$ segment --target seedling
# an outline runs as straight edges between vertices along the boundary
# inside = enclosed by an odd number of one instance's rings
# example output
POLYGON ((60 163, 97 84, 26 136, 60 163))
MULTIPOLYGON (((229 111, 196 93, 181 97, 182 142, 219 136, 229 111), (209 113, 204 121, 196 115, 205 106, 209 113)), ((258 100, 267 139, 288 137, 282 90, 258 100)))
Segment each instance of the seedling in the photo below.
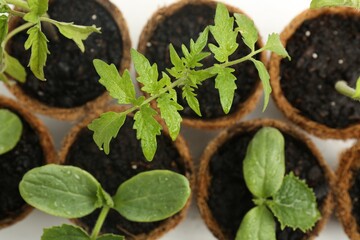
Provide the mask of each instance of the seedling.
MULTIPOLYGON (((328 7, 343 6, 352 7, 360 10, 360 1, 358 0, 312 0, 310 8, 314 9, 319 8, 328 7)), ((338 81, 335 85, 335 89, 340 93, 355 100, 356 100, 360 101, 360 76, 357 80, 355 88, 350 87, 346 82, 342 80, 338 81)))
POLYGON ((22 132, 22 123, 19 117, 14 113, 8 110, 4 109, 0 109, 0 120, 1 124, 0 133, 0 155, 4 154, 12 150, 16 145, 20 139, 22 132))
POLYGON ((254 197, 253 202, 257 205, 245 215, 236 236, 236 240, 275 240, 276 236, 274 216, 279 220, 282 230, 286 227, 297 228, 304 232, 312 228, 321 217, 320 213, 317 208, 316 198, 311 188, 308 187, 305 182, 296 177, 292 172, 284 177, 285 171, 285 166, 284 139, 280 131, 274 128, 268 127, 264 127, 258 131, 248 145, 247 152, 243 164, 243 171, 246 184, 248 188, 254 197))
POLYGON ((229 113, 234 97, 234 92, 237 87, 235 83, 236 78, 233 74, 234 70, 231 66, 247 61, 253 62, 258 71, 264 90, 264 110, 268 104, 271 88, 269 81, 270 78, 266 68, 262 62, 255 59, 254 56, 264 51, 269 50, 281 56, 290 58, 287 52, 282 45, 278 34, 270 34, 264 47, 256 50, 255 45, 258 39, 258 33, 252 20, 241 14, 235 14, 231 17, 225 5, 218 3, 215 16, 215 25, 206 27, 196 41, 190 39, 190 47, 182 45, 182 56, 181 58, 170 43, 169 50, 172 67, 159 75, 156 63, 151 65, 147 58, 135 50, 131 50, 131 54, 138 77, 137 81, 142 84, 141 90, 149 94, 149 98, 135 96, 135 89, 128 70, 120 76, 114 64, 110 65, 100 60, 94 60, 94 65, 100 77, 100 82, 109 92, 111 96, 117 100, 119 104, 128 104, 132 105, 129 109, 123 112, 108 112, 103 114, 89 125, 89 129, 94 131, 94 139, 99 148, 108 154, 110 150, 109 146, 111 139, 116 137, 125 120, 127 114, 134 112, 134 127, 137 131, 137 137, 141 142, 144 155, 148 161, 153 160, 157 147, 156 136, 161 134, 162 127, 155 118, 159 117, 163 119, 173 140, 178 136, 182 119, 179 112, 184 108, 176 102, 178 97, 174 87, 182 88, 182 96, 197 115, 201 116, 199 102, 194 91, 207 79, 215 76, 215 86, 219 91, 221 105, 225 113, 229 113), (251 51, 248 55, 229 62, 229 57, 239 48, 236 39, 240 32, 245 44, 251 51), (218 62, 209 68, 203 68, 202 60, 212 54, 218 62), (208 34, 212 34, 217 44, 208 44, 208 34), (154 110, 149 104, 155 100, 160 113, 154 110), (204 52, 204 48, 208 45, 211 52, 204 52), (176 79, 172 82, 169 75, 176 79))
POLYGON ((20 82, 24 82, 26 79, 26 73, 25 69, 16 58, 9 55, 6 50, 6 45, 11 38, 18 33, 27 29, 28 38, 24 46, 26 50, 31 49, 31 55, 29 63, 29 67, 36 77, 41 80, 45 80, 44 71, 44 66, 46 65, 47 55, 50 54, 47 45, 48 39, 42 31, 42 27, 41 23, 43 22, 52 24, 51 27, 55 26, 64 37, 71 39, 76 43, 83 53, 85 49, 83 42, 90 34, 95 32, 100 33, 100 28, 93 26, 82 26, 71 23, 60 22, 52 19, 47 16, 48 4, 48 0, 30 0, 26 1, 18 0, 0 0, 0 40, 1 44, 0 51, 0 80, 8 82, 6 74, 20 82), (10 32, 8 32, 8 21, 11 16, 17 16, 22 17, 25 23, 16 28, 10 32), (22 10, 20 11, 11 9, 9 3, 22 10))
POLYGON ((79 218, 88 215, 96 209, 101 207, 101 212, 90 236, 82 228, 70 225, 65 225, 45 229, 41 239, 43 240, 64 239, 70 239, 85 240, 119 240, 125 238, 119 235, 109 234, 100 235, 102 226, 110 209, 114 209, 127 219, 132 221, 143 222, 151 222, 165 219, 180 211, 186 204, 191 192, 187 178, 182 175, 166 170, 155 170, 141 173, 126 181, 120 185, 115 195, 111 197, 101 186, 99 182, 91 175, 85 171, 79 168, 71 166, 46 165, 41 167, 35 168, 25 174, 19 186, 21 195, 27 203, 42 211, 55 216, 67 218, 79 218))

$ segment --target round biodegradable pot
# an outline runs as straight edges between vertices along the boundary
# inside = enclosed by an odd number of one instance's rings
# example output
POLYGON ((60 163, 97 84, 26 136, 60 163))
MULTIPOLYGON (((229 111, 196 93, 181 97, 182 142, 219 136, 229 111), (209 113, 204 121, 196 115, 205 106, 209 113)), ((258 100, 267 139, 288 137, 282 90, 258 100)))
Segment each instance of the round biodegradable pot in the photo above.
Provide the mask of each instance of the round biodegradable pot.
POLYGON ((334 175, 328 167, 321 155, 312 142, 297 130, 287 124, 274 120, 263 119, 261 120, 254 120, 238 124, 220 133, 219 136, 209 143, 201 158, 199 174, 198 175, 198 206, 205 222, 215 237, 222 240, 229 239, 235 239, 236 234, 242 220, 245 215, 251 208, 255 206, 252 200, 253 196, 247 188, 245 182, 243 175, 243 160, 246 154, 248 144, 257 131, 263 127, 273 127, 278 129, 283 134, 285 141, 285 157, 286 173, 292 172, 300 178, 305 180, 310 187, 314 189, 319 210, 323 216, 311 231, 304 233, 299 230, 294 231, 287 227, 281 231, 278 221, 276 224, 276 236, 278 240, 293 239, 301 240, 312 239, 318 234, 326 222, 333 209, 333 202, 331 188, 334 182, 334 175))
POLYGON ((347 235, 348 235, 350 239, 355 240, 360 239, 360 142, 359 142, 353 146, 353 147, 346 151, 342 154, 339 167, 337 171, 337 183, 335 188, 335 196, 337 204, 337 215, 341 222, 347 235))
POLYGON ((32 208, 22 198, 19 193, 18 186, 24 174, 33 168, 41 166, 48 163, 57 163, 57 157, 52 140, 48 131, 41 121, 40 121, 27 110, 11 99, 0 96, 0 109, 6 109, 17 115, 21 120, 23 127, 22 134, 18 143, 13 149, 1 155, 0 156, 0 186, 2 190, 0 194, 0 229, 11 225, 23 219, 31 212, 32 208))
MULTIPOLYGON (((84 43, 86 52, 81 52, 79 48, 73 41, 62 36, 55 27, 44 25, 42 29, 49 40, 48 46, 50 54, 44 69, 46 81, 39 81, 27 67, 27 82, 7 85, 11 92, 27 107, 37 112, 62 120, 75 120, 84 116, 86 112, 106 104, 110 99, 106 90, 99 82, 99 77, 93 65, 93 59, 101 59, 109 63, 115 63, 120 73, 130 67, 130 50, 131 44, 126 23, 119 9, 108 0, 90 0, 86 1, 78 0, 52 0, 49 4, 49 16, 57 21, 72 22, 79 25, 95 25, 101 28, 101 34, 92 33, 84 43)), ((25 51, 24 44, 28 36, 25 31, 15 36, 7 46, 11 55, 19 59, 23 66, 27 66, 30 58, 30 51, 25 51)), ((20 18, 13 18, 9 24, 10 31, 23 22, 20 18)))
MULTIPOLYGON (((217 2, 204 0, 184 0, 160 9, 153 14, 143 30, 139 41, 138 50, 146 56, 152 64, 156 63, 160 72, 172 67, 169 54, 169 43, 172 43, 179 56, 181 56, 181 44, 189 45, 191 39, 196 40, 200 32, 204 30, 206 26, 214 24, 215 13, 217 2)), ((236 84, 237 86, 232 107, 228 115, 224 114, 220 103, 220 99, 218 91, 215 87, 215 77, 211 78, 203 82, 195 92, 199 101, 202 117, 200 117, 193 111, 182 97, 182 91, 180 87, 176 89, 178 96, 178 101, 185 109, 179 113, 182 115, 184 124, 193 127, 207 129, 216 129, 226 127, 235 123, 254 109, 258 101, 261 94, 261 86, 257 70, 252 62, 248 61, 231 67, 235 69, 234 74, 237 78, 236 84)), ((231 60, 240 58, 250 53, 249 48, 244 44, 240 34, 237 39, 239 45, 238 50, 229 58, 231 60)), ((216 61, 211 55, 202 61, 204 68, 212 66, 216 61)), ((242 11, 234 7, 227 5, 228 10, 231 14, 236 13, 242 13, 242 11)), ((266 61, 265 53, 256 56, 256 58, 264 62, 266 61)), ((263 45, 260 37, 255 47, 260 49, 263 45)), ((209 43, 215 43, 214 38, 209 33, 209 43)), ((207 46, 204 50, 210 52, 207 46)))
MULTIPOLYGON (((184 175, 189 179, 192 190, 194 186, 194 172, 193 165, 187 145, 184 139, 180 135, 174 143, 165 131, 157 140, 158 148, 153 161, 149 162, 144 158, 141 148, 140 141, 136 139, 136 133, 132 126, 134 121, 132 114, 128 116, 117 137, 111 141, 110 148, 110 154, 107 155, 97 147, 93 139, 93 133, 86 126, 100 114, 90 116, 73 128, 65 139, 63 147, 60 154, 60 160, 63 164, 77 166, 91 173, 102 185, 107 192, 111 195, 115 194, 119 185, 125 181, 141 172, 158 169, 167 169, 184 175)), ((178 213, 171 217, 162 221, 147 223, 138 223, 127 220, 114 210, 110 210, 109 214, 102 228, 102 233, 113 233, 123 235, 128 239, 140 240, 151 239, 157 239, 168 231, 175 227, 184 218, 190 203, 190 198, 185 207, 178 213)), ((99 210, 83 218, 75 219, 74 222, 83 227, 88 231, 91 231, 99 214, 99 210)), ((123 111, 127 108, 121 107, 111 109, 114 111, 123 111)))
POLYGON ((344 80, 351 86, 355 87, 356 81, 360 75, 360 11, 349 8, 326 8, 319 10, 307 10, 294 18, 281 34, 281 38, 289 54, 292 58, 291 61, 281 58, 275 54, 271 55, 270 66, 271 84, 273 88, 273 97, 277 105, 287 118, 308 132, 322 138, 329 138, 344 139, 360 136, 360 104, 341 94, 335 90, 335 83, 340 80, 344 80))

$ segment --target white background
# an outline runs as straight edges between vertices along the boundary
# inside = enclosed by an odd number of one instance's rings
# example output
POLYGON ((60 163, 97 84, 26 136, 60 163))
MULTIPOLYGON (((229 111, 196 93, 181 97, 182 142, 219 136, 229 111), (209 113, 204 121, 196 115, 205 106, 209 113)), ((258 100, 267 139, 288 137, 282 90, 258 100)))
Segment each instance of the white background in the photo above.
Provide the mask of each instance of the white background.
MULTIPOLYGON (((233 5, 241 9, 253 18, 265 42, 268 34, 274 32, 280 33, 287 24, 298 14, 310 5, 310 0, 242 0, 225 0, 226 3, 233 5)), ((139 36, 143 27, 152 14, 160 7, 173 3, 175 0, 112 0, 120 9, 124 16, 128 24, 133 48, 137 46, 139 36)), ((43 228, 69 222, 66 220, 50 216, 35 210, 24 220, 10 227, 0 230, 0 240, 39 240, 41 236, 43 228)), ((160 239, 164 240, 211 240, 215 239, 204 224, 193 201, 186 220, 173 230, 160 239)), ((198 163, 201 154, 208 141, 215 137, 218 132, 205 132, 183 127, 182 132, 189 144, 195 163, 198 163)), ((335 170, 338 162, 338 155, 341 150, 350 146, 355 141, 351 140, 346 142, 331 140, 320 140, 314 137, 310 136, 315 142, 320 149, 331 168, 335 170)), ((45 122, 53 135, 56 147, 59 148, 62 140, 73 124, 54 120, 46 117, 40 116, 45 122)), ((336 218, 332 217, 328 224, 317 239, 320 240, 343 240, 348 239, 344 232, 342 227, 336 218)), ((286 121, 271 101, 265 113, 261 113, 261 100, 258 107, 253 113, 246 117, 246 119, 261 118, 274 118, 286 121)), ((0 94, 10 95, 0 82, 0 94)))

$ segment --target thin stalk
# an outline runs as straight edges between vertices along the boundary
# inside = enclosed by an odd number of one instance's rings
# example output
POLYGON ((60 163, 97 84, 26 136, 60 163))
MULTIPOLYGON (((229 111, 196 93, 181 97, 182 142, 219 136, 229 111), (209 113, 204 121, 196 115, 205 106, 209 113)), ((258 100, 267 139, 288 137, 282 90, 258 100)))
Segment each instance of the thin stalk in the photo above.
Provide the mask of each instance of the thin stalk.
POLYGON ((243 57, 239 59, 223 63, 224 64, 220 64, 220 66, 227 67, 231 66, 236 65, 245 61, 249 60, 255 55, 267 49, 264 47, 263 47, 257 50, 252 52, 246 56, 243 57))
POLYGON ((30 11, 30 9, 27 2, 26 2, 22 0, 7 0, 5 1, 9 4, 13 4, 15 6, 27 11, 30 11))
POLYGON ((1 48, 5 48, 6 45, 9 40, 14 36, 20 32, 25 30, 33 26, 34 25, 36 24, 33 23, 27 23, 22 25, 17 28, 16 28, 9 33, 4 40, 1 46, 3 47, 1 48))
POLYGON ((343 81, 337 81, 335 85, 335 89, 340 93, 355 100, 360 100, 359 98, 354 97, 355 93, 356 93, 355 89, 354 89, 349 86, 348 86, 347 82, 343 81))
POLYGON ((108 206, 104 206, 101 211, 94 227, 91 236, 91 240, 96 240, 96 239, 98 236, 105 220, 110 209, 108 206))
POLYGON ((18 11, 10 9, 8 9, 7 12, 11 15, 21 17, 25 16, 25 13, 18 11))

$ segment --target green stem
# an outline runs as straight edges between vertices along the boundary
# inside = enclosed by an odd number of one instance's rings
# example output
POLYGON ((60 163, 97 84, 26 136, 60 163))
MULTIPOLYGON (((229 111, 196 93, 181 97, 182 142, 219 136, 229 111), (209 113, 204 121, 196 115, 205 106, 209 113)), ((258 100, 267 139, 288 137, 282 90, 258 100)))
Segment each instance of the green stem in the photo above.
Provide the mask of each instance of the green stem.
POLYGON ((25 16, 25 13, 18 11, 10 9, 8 9, 7 12, 11 15, 21 17, 25 16))
POLYGON ((4 49, 8 41, 14 36, 20 32, 25 30, 33 26, 34 25, 36 24, 32 23, 27 23, 25 24, 24 24, 13 30, 8 34, 2 43, 1 47, 4 49))
POLYGON ((347 82, 343 81, 337 81, 335 85, 335 89, 340 93, 355 100, 360 100, 359 98, 354 98, 355 93, 356 93, 355 89, 352 88, 348 86, 347 82))
POLYGON ((12 4, 17 7, 18 7, 27 11, 30 11, 30 9, 27 2, 26 2, 22 0, 6 0, 6 1, 8 4, 12 4))
POLYGON ((110 207, 106 206, 104 206, 101 211, 94 227, 91 236, 91 240, 96 240, 96 239, 98 236, 105 220, 110 209, 110 207))
POLYGON ((254 51, 249 54, 248 55, 236 60, 231 61, 221 64, 220 65, 220 66, 225 67, 229 67, 235 65, 236 65, 245 61, 249 60, 254 56, 259 53, 267 49, 264 47, 259 49, 255 51, 254 51))

